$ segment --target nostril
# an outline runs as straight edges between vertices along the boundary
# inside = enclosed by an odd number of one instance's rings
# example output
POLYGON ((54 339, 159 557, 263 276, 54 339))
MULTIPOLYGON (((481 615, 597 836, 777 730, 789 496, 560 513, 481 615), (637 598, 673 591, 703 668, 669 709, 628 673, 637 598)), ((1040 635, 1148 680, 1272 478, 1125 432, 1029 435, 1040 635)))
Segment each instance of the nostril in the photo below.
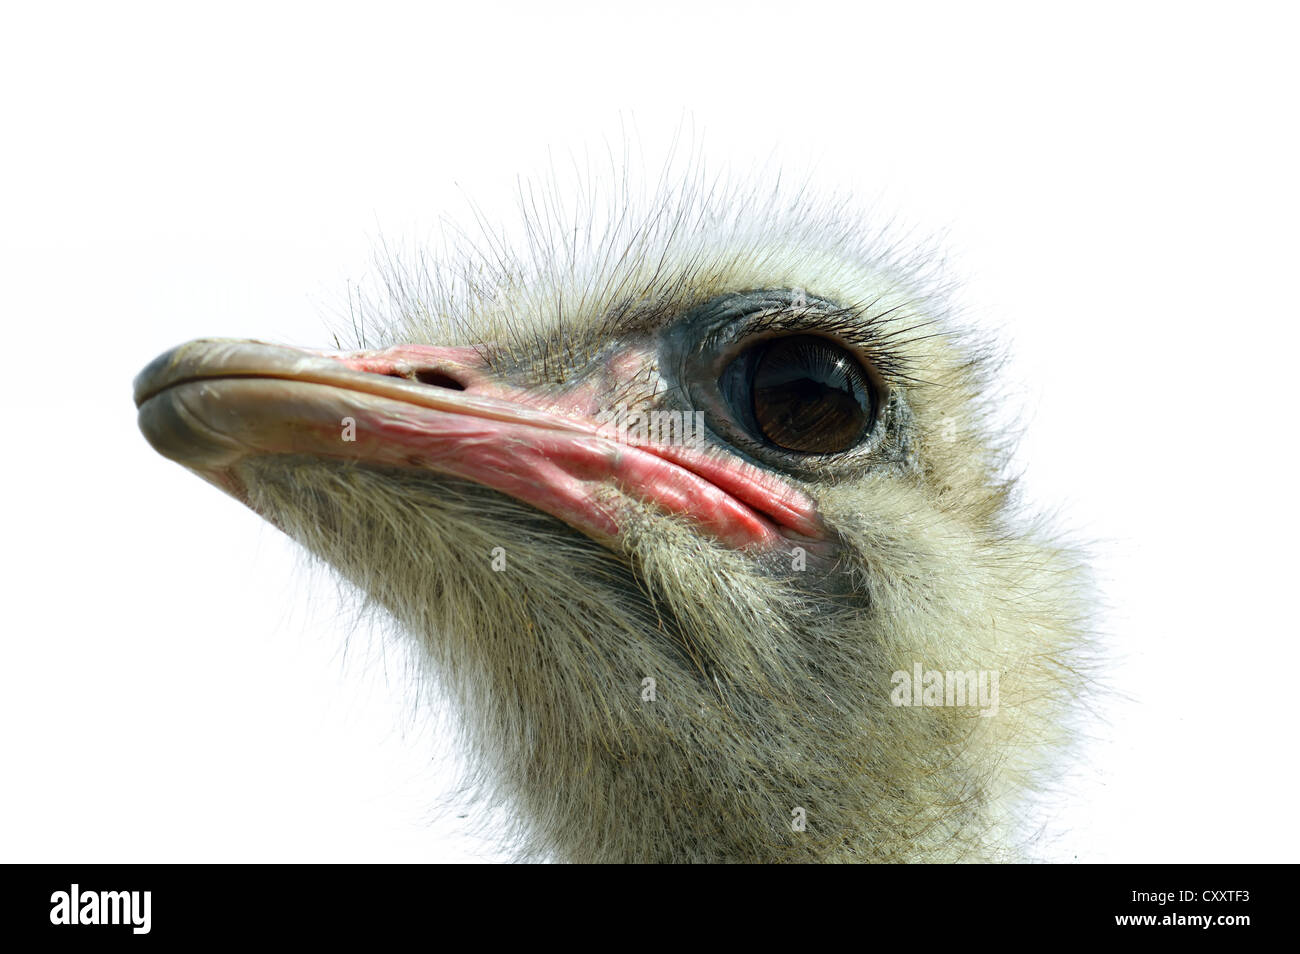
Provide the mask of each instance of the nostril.
POLYGON ((426 385, 459 391, 465 390, 465 386, 461 383, 445 373, 428 369, 424 369, 415 372, 413 376, 416 381, 426 385))

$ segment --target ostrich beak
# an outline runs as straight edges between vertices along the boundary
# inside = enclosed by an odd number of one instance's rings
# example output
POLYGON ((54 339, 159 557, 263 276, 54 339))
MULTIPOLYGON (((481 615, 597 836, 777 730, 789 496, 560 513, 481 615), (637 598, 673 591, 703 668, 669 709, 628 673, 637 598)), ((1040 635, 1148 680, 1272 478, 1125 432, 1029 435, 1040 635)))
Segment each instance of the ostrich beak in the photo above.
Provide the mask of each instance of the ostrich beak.
POLYGON ((735 456, 704 447, 628 444, 611 437, 595 419, 602 404, 592 385, 577 384, 560 398, 511 385, 490 374, 476 349, 403 346, 375 352, 319 352, 240 340, 198 339, 156 357, 136 378, 134 389, 141 431, 158 452, 190 469, 247 504, 237 467, 241 461, 261 455, 305 455, 382 468, 409 468, 470 480, 528 503, 601 542, 610 544, 619 534, 618 490, 693 520, 728 547, 765 549, 825 541, 826 533, 811 498, 782 479, 735 456))

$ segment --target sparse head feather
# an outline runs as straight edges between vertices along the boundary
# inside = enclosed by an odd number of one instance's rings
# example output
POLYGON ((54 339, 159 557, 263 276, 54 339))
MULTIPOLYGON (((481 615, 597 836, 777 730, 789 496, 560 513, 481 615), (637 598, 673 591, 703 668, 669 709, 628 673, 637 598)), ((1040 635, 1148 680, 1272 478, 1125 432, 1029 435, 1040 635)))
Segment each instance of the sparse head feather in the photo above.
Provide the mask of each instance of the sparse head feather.
POLYGON ((776 476, 812 500, 826 537, 806 541, 807 563, 783 550, 732 547, 612 482, 601 495, 620 525, 614 540, 597 540, 511 496, 456 477, 287 454, 248 457, 235 467, 245 500, 357 586, 409 632, 461 713, 478 780, 518 808, 518 852, 581 861, 979 860, 1020 855, 1022 799, 1048 779, 1054 755, 1068 739, 1064 716, 1078 693, 1088 605, 1084 575, 1073 553, 1017 510, 1005 472, 1007 441, 989 431, 987 349, 955 323, 932 254, 904 254, 842 202, 706 182, 701 173, 639 201, 624 182, 607 203, 589 190, 570 208, 553 188, 525 191, 522 245, 516 252, 500 232, 456 241, 462 253, 438 264, 390 254, 383 295, 353 302, 359 348, 426 344, 475 346, 484 372, 528 392, 547 409, 618 405, 687 413, 697 408, 685 359, 705 336, 808 334, 845 344, 881 385, 880 433, 857 449, 810 457, 754 449, 709 418, 709 453, 776 476), (995 706, 898 704, 898 679, 920 672, 994 674, 995 706))

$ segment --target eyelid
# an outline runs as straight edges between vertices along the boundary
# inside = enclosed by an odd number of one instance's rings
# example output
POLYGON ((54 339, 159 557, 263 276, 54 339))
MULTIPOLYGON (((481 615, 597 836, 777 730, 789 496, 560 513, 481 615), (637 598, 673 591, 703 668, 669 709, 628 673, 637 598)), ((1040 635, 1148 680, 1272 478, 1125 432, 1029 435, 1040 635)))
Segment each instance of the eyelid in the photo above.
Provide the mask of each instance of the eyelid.
POLYGON ((797 289, 757 289, 728 293, 698 306, 685 327, 694 326, 694 341, 688 350, 695 361, 711 361, 715 369, 739 353, 740 342, 760 340, 759 335, 804 334, 826 338, 854 355, 867 372, 882 401, 897 387, 916 381, 910 345, 929 336, 927 329, 936 319, 926 317, 919 303, 885 296, 846 305, 797 289))

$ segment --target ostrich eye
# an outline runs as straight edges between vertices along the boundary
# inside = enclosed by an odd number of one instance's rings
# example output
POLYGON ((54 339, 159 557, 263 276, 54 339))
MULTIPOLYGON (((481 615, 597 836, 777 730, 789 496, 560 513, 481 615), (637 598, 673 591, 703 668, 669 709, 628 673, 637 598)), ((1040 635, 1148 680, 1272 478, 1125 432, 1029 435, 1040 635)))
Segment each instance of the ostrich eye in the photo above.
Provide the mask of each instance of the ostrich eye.
POLYGON ((719 384, 738 419, 747 422, 754 435, 777 447, 802 454, 833 454, 850 450, 869 433, 874 419, 874 397, 871 381, 859 361, 850 352, 829 339, 808 335, 765 339, 740 354, 723 372, 719 384))

